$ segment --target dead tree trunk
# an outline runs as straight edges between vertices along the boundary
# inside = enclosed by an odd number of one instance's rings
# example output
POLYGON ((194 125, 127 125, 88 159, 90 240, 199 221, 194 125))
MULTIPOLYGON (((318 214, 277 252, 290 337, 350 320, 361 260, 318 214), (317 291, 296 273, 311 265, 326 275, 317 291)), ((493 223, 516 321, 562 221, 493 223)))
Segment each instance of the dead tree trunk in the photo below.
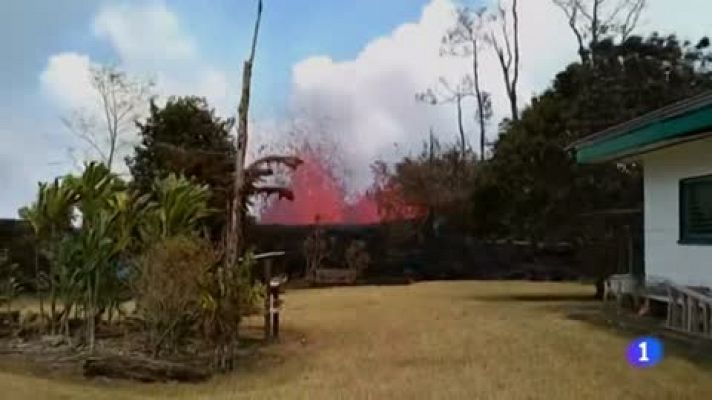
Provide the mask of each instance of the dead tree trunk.
POLYGON ((479 51, 477 38, 473 34, 472 44, 473 48, 472 57, 473 79, 475 94, 477 102, 477 114, 480 131, 480 159, 485 160, 486 130, 486 121, 488 116, 486 111, 484 94, 481 88, 479 78, 479 56, 478 51, 479 51))
POLYGON ((210 375, 206 368, 200 368, 179 363, 164 361, 145 359, 132 358, 120 356, 109 356, 107 357, 93 357, 84 361, 83 366, 83 375, 89 378, 101 376, 102 377, 133 380, 143 382, 166 382, 170 381, 187 382, 201 382, 208 379, 210 375))
POLYGON ((519 117, 517 105, 517 89, 519 77, 520 60, 519 37, 519 20, 517 0, 512 0, 511 12, 509 12, 500 5, 499 11, 499 15, 493 18, 501 25, 501 38, 493 30, 488 37, 488 41, 494 50, 501 68, 505 85, 506 93, 509 99, 511 116, 513 121, 517 121, 519 117), (509 21, 508 14, 511 13, 512 24, 510 33, 509 21))
POLYGON ((254 31, 251 50, 249 58, 244 62, 241 98, 238 110, 238 126, 236 142, 236 151, 234 178, 233 199, 229 208, 228 231, 226 243, 226 257, 227 267, 233 267, 237 262, 244 247, 244 224, 246 208, 245 171, 245 164, 248 141, 248 116, 250 100, 252 71, 262 11, 262 1, 259 0, 257 15, 254 31))
MULTIPOLYGON (((252 72, 263 5, 261 0, 259 1, 250 54, 243 66, 243 78, 240 103, 238 109, 238 127, 236 141, 236 148, 233 195, 228 208, 228 228, 226 234, 225 263, 219 276, 221 281, 219 299, 219 303, 230 302, 235 307, 239 307, 239 297, 238 288, 234 285, 240 272, 236 270, 244 248, 244 227, 248 192, 245 182, 246 169, 245 165, 248 142, 248 120, 252 72)), ((232 365, 233 349, 239 335, 239 310, 237 310, 238 317, 233 319, 228 318, 229 322, 218 328, 219 333, 218 344, 215 349, 215 363, 221 369, 230 369, 232 365)), ((218 305, 218 312, 228 312, 218 305)))
POLYGON ((460 145, 461 159, 464 163, 465 157, 466 159, 467 148, 464 125, 463 121, 462 102, 463 96, 459 91, 456 95, 457 117, 459 135, 460 137, 460 145))

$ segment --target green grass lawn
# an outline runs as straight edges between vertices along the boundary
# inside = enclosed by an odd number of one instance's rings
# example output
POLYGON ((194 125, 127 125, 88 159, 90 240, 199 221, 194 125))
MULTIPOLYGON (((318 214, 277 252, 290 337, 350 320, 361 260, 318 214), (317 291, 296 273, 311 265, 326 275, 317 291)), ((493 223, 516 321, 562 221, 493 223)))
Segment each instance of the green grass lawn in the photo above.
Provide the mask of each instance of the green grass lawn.
POLYGON ((283 319, 284 337, 281 344, 270 346, 258 360, 247 361, 235 374, 218 377, 203 385, 144 385, 135 383, 48 379, 12 367, 0 373, 0 399, 127 399, 150 398, 183 399, 587 399, 712 399, 712 371, 670 353, 659 366, 646 370, 637 370, 628 366, 624 357, 625 348, 631 337, 606 328, 566 318, 565 309, 592 294, 592 287, 573 284, 506 282, 432 282, 407 286, 339 288, 292 291, 287 293, 283 319))

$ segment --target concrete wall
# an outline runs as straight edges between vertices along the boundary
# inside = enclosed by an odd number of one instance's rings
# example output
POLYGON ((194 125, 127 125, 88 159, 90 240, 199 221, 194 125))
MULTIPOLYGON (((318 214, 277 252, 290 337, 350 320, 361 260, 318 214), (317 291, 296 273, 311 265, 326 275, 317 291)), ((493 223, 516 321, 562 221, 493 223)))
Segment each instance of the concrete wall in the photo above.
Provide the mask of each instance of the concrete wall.
POLYGON ((644 172, 644 201, 645 265, 646 275, 666 278, 681 284, 712 286, 712 245, 697 245, 679 244, 679 183, 681 179, 704 175, 712 174, 712 138, 706 138, 665 148, 642 156, 644 172))

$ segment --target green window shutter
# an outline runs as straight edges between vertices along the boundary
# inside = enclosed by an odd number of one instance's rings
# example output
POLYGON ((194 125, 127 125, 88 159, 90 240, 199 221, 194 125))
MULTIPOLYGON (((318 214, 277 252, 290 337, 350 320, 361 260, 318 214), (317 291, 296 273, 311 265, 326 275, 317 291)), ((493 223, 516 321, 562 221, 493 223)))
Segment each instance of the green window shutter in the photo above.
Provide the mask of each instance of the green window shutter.
POLYGON ((684 243, 689 243, 712 244, 712 175, 681 180, 680 185, 680 241, 684 243))

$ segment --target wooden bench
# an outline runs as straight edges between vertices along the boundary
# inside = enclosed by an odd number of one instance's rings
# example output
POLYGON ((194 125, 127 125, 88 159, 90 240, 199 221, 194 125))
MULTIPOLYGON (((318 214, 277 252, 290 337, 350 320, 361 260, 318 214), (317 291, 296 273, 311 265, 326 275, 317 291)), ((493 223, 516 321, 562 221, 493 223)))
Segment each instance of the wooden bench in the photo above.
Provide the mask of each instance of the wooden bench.
POLYGON ((356 282, 358 275, 358 271, 353 269, 320 268, 315 270, 314 275, 314 282, 318 284, 353 284, 356 282))
POLYGON ((635 294, 636 288, 636 282, 633 276, 629 274, 615 274, 617 275, 612 275, 607 278, 604 283, 604 291, 603 300, 606 301, 614 297, 619 304, 624 295, 631 295, 635 294))

